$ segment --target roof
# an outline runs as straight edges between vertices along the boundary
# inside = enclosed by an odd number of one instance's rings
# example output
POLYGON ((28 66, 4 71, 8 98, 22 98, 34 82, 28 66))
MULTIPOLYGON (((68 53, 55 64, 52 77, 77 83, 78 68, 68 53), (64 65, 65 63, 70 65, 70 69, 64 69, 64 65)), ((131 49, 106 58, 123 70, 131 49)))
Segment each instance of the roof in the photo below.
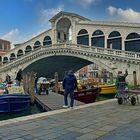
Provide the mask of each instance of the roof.
POLYGON ((2 39, 0 39, 0 42, 5 42, 10 43, 12 42, 2 39))
POLYGON ((56 19, 63 15, 66 15, 79 18, 79 19, 91 21, 90 19, 84 17, 77 14, 68 12, 61 11, 53 17, 48 21, 52 22, 56 20, 56 19))

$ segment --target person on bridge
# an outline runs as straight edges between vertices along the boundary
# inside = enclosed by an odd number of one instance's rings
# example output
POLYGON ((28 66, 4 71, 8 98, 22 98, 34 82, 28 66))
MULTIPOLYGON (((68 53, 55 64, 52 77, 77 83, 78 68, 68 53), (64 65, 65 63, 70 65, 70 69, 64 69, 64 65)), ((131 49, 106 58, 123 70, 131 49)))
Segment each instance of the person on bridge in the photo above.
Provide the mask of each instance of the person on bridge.
POLYGON ((71 109, 73 109, 74 101, 74 91, 77 87, 77 80, 75 76, 71 70, 68 71, 68 72, 64 77, 62 84, 64 91, 64 103, 63 107, 66 108, 68 108, 68 102, 67 97, 70 92, 70 96, 71 100, 70 105, 71 109))
POLYGON ((19 86, 20 86, 21 81, 23 78, 23 73, 21 68, 17 73, 15 80, 16 80, 16 85, 19 86))

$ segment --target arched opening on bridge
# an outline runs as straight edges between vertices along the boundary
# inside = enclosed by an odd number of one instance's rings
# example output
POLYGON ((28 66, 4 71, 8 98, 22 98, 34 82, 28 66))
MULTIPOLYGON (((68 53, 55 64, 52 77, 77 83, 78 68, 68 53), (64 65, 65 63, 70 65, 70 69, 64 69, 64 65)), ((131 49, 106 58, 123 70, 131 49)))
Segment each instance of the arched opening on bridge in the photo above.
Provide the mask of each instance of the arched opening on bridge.
POLYGON ((125 50, 128 51, 136 52, 140 52, 140 35, 136 33, 131 33, 126 37, 125 46, 125 50))
POLYGON ((82 29, 78 32, 77 39, 77 44, 85 45, 89 45, 89 35, 87 31, 88 30, 82 29))
POLYGON ((53 80, 54 76, 54 73, 57 72, 58 72, 59 78, 59 80, 62 80, 64 75, 66 71, 70 70, 74 70, 72 71, 75 72, 83 67, 88 65, 92 63, 92 62, 89 61, 81 58, 70 56, 63 56, 60 55, 56 56, 52 56, 44 58, 41 59, 34 62, 24 69, 24 72, 28 72, 32 71, 37 72, 39 77, 43 76, 44 78, 44 76, 48 78, 52 78, 53 80))
POLYGON ((118 31, 114 31, 110 33, 107 40, 107 48, 111 49, 115 49, 122 50, 122 39, 121 35, 118 31))
POLYGON ((17 58, 23 55, 23 50, 19 49, 21 50, 18 50, 17 54, 17 58))
POLYGON ((10 56, 10 61, 14 60, 16 58, 15 53, 11 53, 10 56))
POLYGON ((50 36, 46 36, 43 41, 43 46, 50 45, 52 44, 52 41, 50 36))
POLYGON ((37 48, 41 47, 41 43, 38 41, 36 41, 33 47, 34 49, 38 49, 37 48))
POLYGON ((61 19, 57 22, 56 29, 57 38, 57 42, 64 43, 62 42, 67 42, 71 41, 71 32, 72 34, 71 29, 71 21, 67 18, 63 18, 61 19))
POLYGON ((91 39, 91 46, 99 47, 104 48, 104 33, 100 30, 95 30, 97 31, 93 32, 91 39))
POLYGON ((32 47, 29 45, 27 46, 26 46, 25 50, 25 54, 32 51, 32 47))
POLYGON ((4 57, 3 60, 3 64, 8 62, 8 57, 4 57))

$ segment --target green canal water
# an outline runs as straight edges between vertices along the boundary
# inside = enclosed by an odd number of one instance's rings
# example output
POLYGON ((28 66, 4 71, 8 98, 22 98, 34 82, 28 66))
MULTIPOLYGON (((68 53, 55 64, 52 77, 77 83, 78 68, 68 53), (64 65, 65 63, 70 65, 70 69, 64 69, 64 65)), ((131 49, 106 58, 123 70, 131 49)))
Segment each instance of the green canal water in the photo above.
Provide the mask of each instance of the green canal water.
POLYGON ((36 102, 35 104, 30 106, 27 110, 21 112, 9 113, 0 113, 0 121, 5 120, 6 120, 19 117, 24 116, 35 114, 36 114, 40 113, 45 112, 36 102))

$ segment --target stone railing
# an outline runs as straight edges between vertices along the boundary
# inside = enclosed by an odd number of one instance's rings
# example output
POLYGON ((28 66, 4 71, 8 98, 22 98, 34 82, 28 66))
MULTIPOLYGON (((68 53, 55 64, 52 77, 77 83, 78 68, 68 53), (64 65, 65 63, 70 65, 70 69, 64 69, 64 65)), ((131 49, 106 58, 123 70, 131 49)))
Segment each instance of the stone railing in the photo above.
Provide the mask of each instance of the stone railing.
POLYGON ((83 45, 73 44, 68 44, 65 46, 70 47, 75 47, 80 49, 81 50, 91 51, 95 53, 100 53, 105 55, 109 55, 122 57, 127 58, 134 58, 132 59, 140 60, 140 53, 132 52, 125 51, 112 49, 109 49, 96 47, 83 45))
POLYGON ((119 50, 108 49, 96 47, 83 45, 73 44, 66 44, 62 43, 64 44, 55 44, 48 46, 41 46, 41 47, 36 49, 21 56, 7 63, 1 65, 0 67, 0 71, 2 70, 3 72, 4 68, 9 68, 13 67, 22 63, 26 63, 27 61, 35 58, 38 57, 42 56, 42 54, 46 53, 51 55, 52 54, 56 51, 64 50, 72 50, 80 52, 85 52, 91 54, 91 53, 94 54, 103 55, 101 56, 117 57, 123 59, 129 59, 131 60, 140 62, 140 53, 136 53, 123 51, 119 50))

